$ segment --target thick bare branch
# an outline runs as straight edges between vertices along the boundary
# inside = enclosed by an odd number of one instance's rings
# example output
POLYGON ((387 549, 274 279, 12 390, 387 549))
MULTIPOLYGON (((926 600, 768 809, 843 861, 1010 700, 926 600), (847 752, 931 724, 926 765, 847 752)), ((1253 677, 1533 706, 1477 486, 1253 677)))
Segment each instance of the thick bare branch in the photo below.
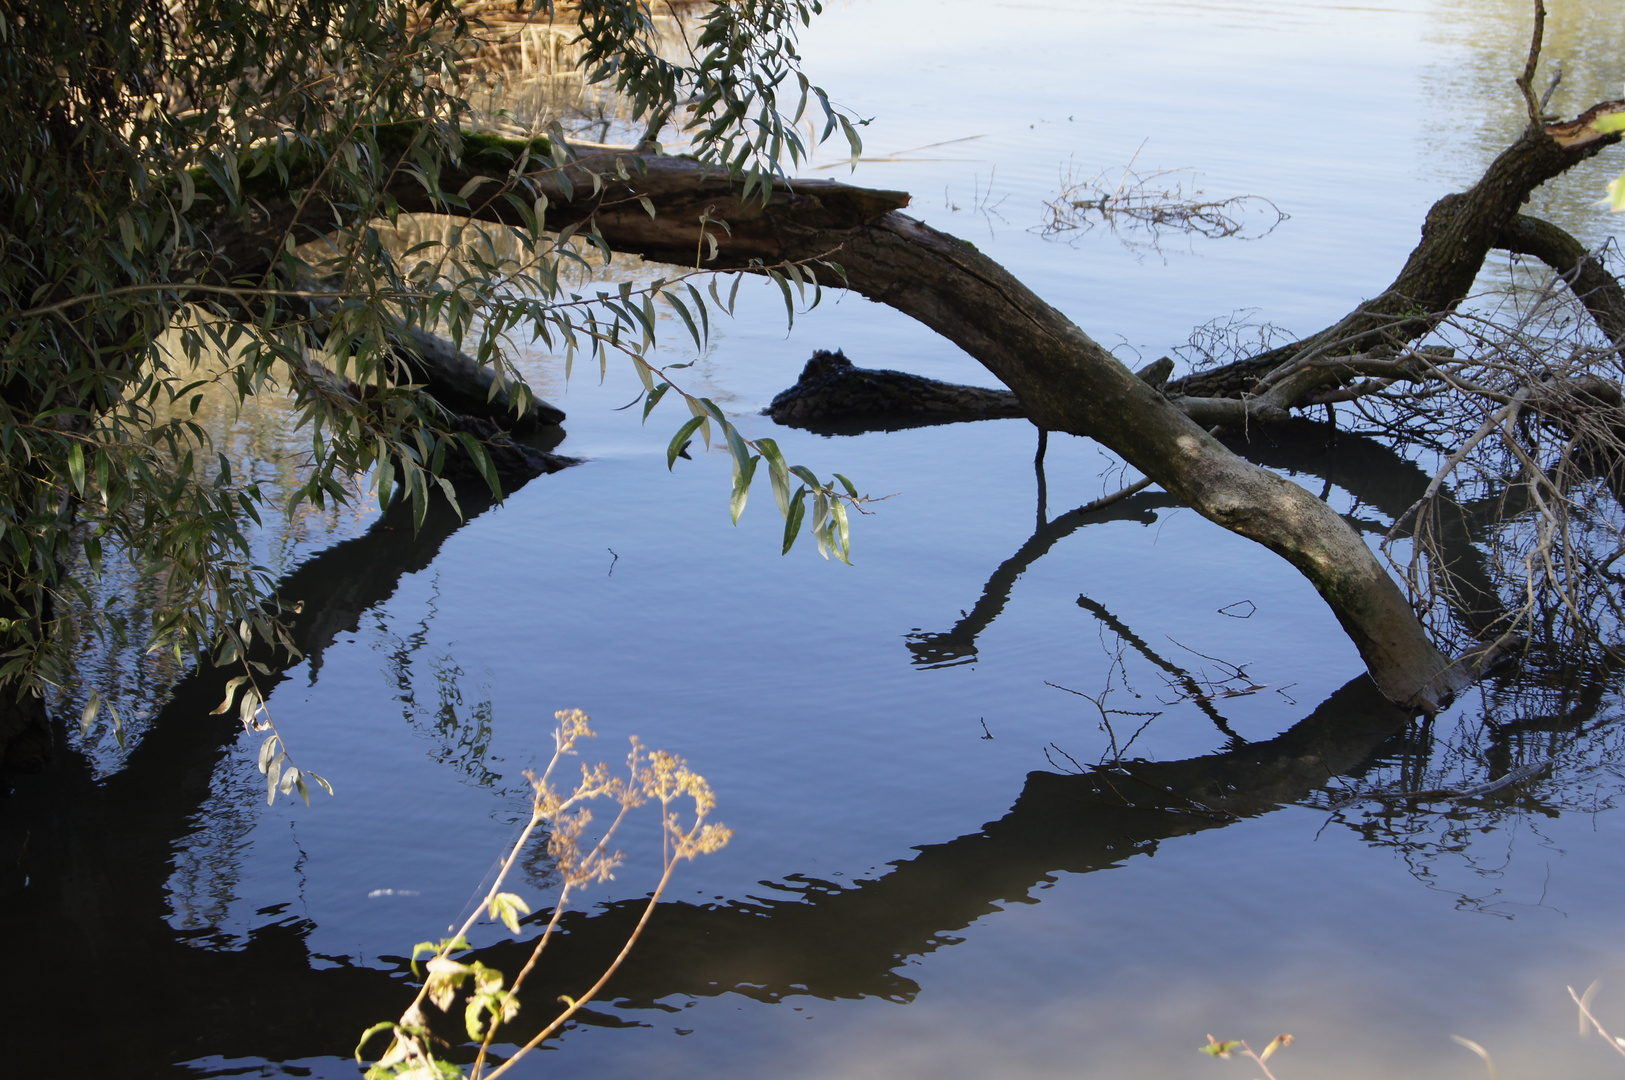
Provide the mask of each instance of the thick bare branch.
POLYGON ((1586 307, 1599 327, 1617 347, 1625 348, 1625 291, 1612 273, 1577 239, 1557 225, 1528 215, 1518 214, 1501 229, 1496 240, 1496 246, 1518 254, 1537 258, 1557 272, 1586 307))
MULTIPOLYGON (((1380 347, 1391 348, 1426 334, 1465 299, 1490 250, 1506 241, 1521 207, 1536 188, 1618 141, 1621 135, 1596 131, 1592 122, 1603 116, 1625 113, 1625 100, 1596 104, 1573 120, 1561 123, 1533 124, 1487 168, 1482 178, 1466 192, 1447 195, 1433 205, 1423 225, 1421 239, 1392 285, 1332 326, 1299 341, 1246 360, 1188 377, 1172 388, 1194 396, 1234 396, 1253 391, 1258 381, 1284 364, 1323 352, 1328 342, 1336 341, 1340 352, 1357 353, 1380 347)), ((1296 380, 1294 405, 1336 381, 1326 374, 1296 380)))

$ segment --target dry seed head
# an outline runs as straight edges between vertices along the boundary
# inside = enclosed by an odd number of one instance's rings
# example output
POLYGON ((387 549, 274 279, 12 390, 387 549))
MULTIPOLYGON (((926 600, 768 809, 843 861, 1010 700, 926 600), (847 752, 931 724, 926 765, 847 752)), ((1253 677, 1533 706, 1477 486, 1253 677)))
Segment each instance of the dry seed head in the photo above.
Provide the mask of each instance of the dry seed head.
POLYGON ((668 803, 678 795, 680 790, 677 774, 685 763, 683 759, 663 750, 655 750, 649 754, 647 767, 642 770, 640 777, 645 794, 664 803, 668 803))
POLYGON ((568 882, 579 874, 579 861, 581 857, 580 839, 587 825, 592 819, 591 810, 583 809, 575 813, 558 815, 552 822, 548 845, 549 854, 554 858, 560 874, 568 882))
POLYGON ((704 818, 715 806, 715 797, 706 780, 701 776, 683 768, 678 771, 678 779, 680 790, 693 798, 695 805, 695 813, 698 818, 704 818))
POLYGON ((622 785, 622 781, 617 777, 611 777, 607 764, 600 763, 590 768, 584 763, 581 768, 582 777, 572 797, 572 801, 596 798, 603 796, 616 797, 622 785))
POLYGON ((563 807, 564 803, 549 783, 532 777, 534 793, 533 805, 536 816, 546 820, 551 820, 557 817, 563 807))
POLYGON ((579 709, 556 711, 555 716, 558 723, 555 733, 555 743, 559 753, 570 753, 578 739, 595 737, 589 726, 590 717, 579 709))
POLYGON ((720 823, 707 823, 695 832, 680 838, 675 845, 674 854, 676 858, 693 860, 696 856, 714 853, 728 844, 734 831, 720 823))
POLYGON ((576 878, 570 880, 570 884, 577 887, 613 880, 614 876, 613 871, 623 862, 623 854, 619 849, 612 853, 591 855, 580 867, 576 878))

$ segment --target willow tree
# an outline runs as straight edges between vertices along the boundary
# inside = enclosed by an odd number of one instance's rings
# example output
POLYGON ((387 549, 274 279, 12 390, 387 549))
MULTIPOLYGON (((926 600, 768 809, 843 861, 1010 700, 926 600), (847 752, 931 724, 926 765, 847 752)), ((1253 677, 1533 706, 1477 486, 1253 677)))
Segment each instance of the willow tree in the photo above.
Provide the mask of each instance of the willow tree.
MULTIPOLYGON (((499 344, 512 331, 571 352, 621 351, 639 364, 652 339, 651 298, 667 285, 581 299, 563 286, 569 262, 586 263, 601 237, 557 233, 531 175, 558 176, 570 153, 555 135, 511 147, 471 134, 474 57, 491 43, 474 4, 453 0, 0 0, 0 309, 0 752, 19 733, 42 725, 44 697, 72 663, 61 632, 64 604, 86 605, 106 630, 189 656, 215 648, 217 663, 248 663, 250 646, 279 636, 265 569, 254 564, 245 532, 272 496, 234 473, 197 421, 198 357, 226 358, 206 376, 240 398, 268 391, 290 393, 311 443, 308 473, 291 502, 344 500, 347 478, 375 472, 381 498, 409 498, 420 522, 431 496, 456 498, 443 467, 459 454, 500 484, 479 428, 458 423, 450 396, 424 387, 422 353, 441 334, 483 371, 486 393, 522 416, 534 408, 499 344), (477 213, 491 197, 516 214, 519 257, 466 249, 392 251, 379 232, 402 212, 401 182, 441 213, 477 213), (163 582, 151 626, 125 627, 95 611, 88 586, 116 558, 163 582), (489 198, 458 169, 474 161, 509 185, 489 198)), ((796 125, 811 103, 830 133, 851 126, 796 69, 795 32, 819 10, 818 0, 756 0, 712 5, 698 22, 692 50, 673 59, 662 49, 651 8, 638 0, 583 0, 565 15, 591 80, 613 86, 653 136, 681 103, 697 159, 763 194, 807 149, 796 125)), ((800 471, 821 541, 842 544, 841 500, 851 495, 800 471)), ((696 427, 732 429, 714 405, 693 399, 696 427)))

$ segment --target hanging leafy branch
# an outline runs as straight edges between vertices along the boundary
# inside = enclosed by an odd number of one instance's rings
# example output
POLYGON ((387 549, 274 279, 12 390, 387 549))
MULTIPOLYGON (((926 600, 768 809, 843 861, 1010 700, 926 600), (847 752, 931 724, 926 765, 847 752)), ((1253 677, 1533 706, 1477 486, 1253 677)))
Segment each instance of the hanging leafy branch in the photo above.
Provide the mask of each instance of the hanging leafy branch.
MULTIPOLYGON (((460 0, 75 0, 55 5, 0 1, 0 221, 0 699, 17 702, 64 683, 70 661, 57 634, 64 606, 77 604, 103 632, 128 632, 95 606, 90 586, 114 558, 163 583, 151 623, 135 635, 180 657, 202 654, 247 625, 264 641, 270 573, 254 561, 246 527, 273 512, 346 503, 356 477, 372 476, 382 502, 408 498, 421 525, 432 497, 456 498, 443 468, 464 454, 500 495, 490 455, 421 384, 407 358, 412 333, 442 334, 491 374, 490 392, 524 411, 530 396, 507 351, 521 334, 566 357, 628 355, 655 403, 656 301, 670 306, 702 349, 721 294, 696 287, 710 248, 701 240, 691 273, 641 289, 627 282, 590 296, 571 291, 570 281, 604 272, 611 252, 589 217, 560 218, 557 200, 613 209, 606 185, 641 164, 578 158, 558 124, 515 146, 468 130, 477 118, 467 97, 481 26, 460 0), (202 395, 217 386, 236 398, 287 392, 308 445, 299 483, 278 494, 237 473, 198 418, 202 395), (508 223, 458 227, 452 238, 402 246, 392 237, 409 187, 431 211, 462 219, 500 203, 508 223)), ((575 12, 587 78, 615 86, 654 135, 672 118, 692 136, 694 155, 764 195, 809 149, 797 125, 815 100, 828 136, 841 129, 856 148, 856 126, 799 72, 795 35, 820 8, 807 0, 712 4, 680 61, 667 60, 651 8, 640 0, 589 0, 575 12)), ((756 462, 766 456, 790 544, 806 515, 822 550, 849 554, 846 505, 859 500, 854 485, 786 464, 769 440, 747 443, 716 406, 681 392, 708 439, 714 422, 735 454, 734 515, 742 510, 756 462)), ((783 291, 793 320, 792 290, 818 284, 809 265, 758 266, 783 291)))

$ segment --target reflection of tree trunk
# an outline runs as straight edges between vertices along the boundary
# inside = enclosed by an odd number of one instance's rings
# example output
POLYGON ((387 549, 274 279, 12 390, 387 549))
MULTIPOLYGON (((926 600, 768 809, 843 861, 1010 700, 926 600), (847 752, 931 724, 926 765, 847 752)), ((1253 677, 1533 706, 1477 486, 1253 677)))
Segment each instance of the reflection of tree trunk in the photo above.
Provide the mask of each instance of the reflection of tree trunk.
MULTIPOLYGON (((919 854, 874 879, 843 885, 794 875, 773 888, 782 893, 719 905, 662 904, 649 931, 607 991, 617 1000, 648 1009, 672 994, 704 997, 731 992, 770 1001, 797 994, 829 998, 881 997, 908 1001, 919 989, 906 973, 908 960, 958 942, 957 932, 1010 903, 1031 903, 1030 891, 1059 875, 1113 868, 1133 856, 1153 854, 1160 841, 1224 826, 1303 798, 1334 777, 1358 769, 1381 744, 1405 729, 1408 715, 1386 703, 1362 675, 1279 738, 1195 759, 1074 775, 1034 772, 1008 814, 971 835, 918 848, 919 854)), ((568 934, 549 945, 549 959, 528 988, 518 1027, 542 1023, 551 1001, 603 966, 641 913, 637 901, 624 901, 563 917, 568 934)), ((506 971, 521 965, 527 946, 507 942, 481 952, 481 960, 506 971)))
MULTIPOLYGON (((78 760, 58 765, 58 775, 15 800, 4 823, 3 898, 10 921, 31 931, 14 938, 11 961, 31 974, 30 993, 14 995, 6 1014, 14 1028, 40 1034, 11 1047, 13 1066, 30 1076, 62 1073, 62 1060, 119 1060, 146 1075, 167 1064, 205 1058, 285 1060, 349 1054, 361 1029, 397 1014, 409 995, 405 960, 389 971, 353 966, 342 956, 312 970, 308 920, 282 919, 229 946, 204 932, 178 933, 165 924, 164 889, 174 845, 191 830, 237 725, 200 714, 220 694, 216 675, 186 679, 153 735, 172 735, 139 747, 126 771, 97 786, 78 760), (166 973, 163 994, 149 992, 154 970, 166 973), (83 1014, 107 1018, 92 1026, 77 1023, 83 1014), (74 1024, 71 1046, 55 1036, 74 1024)), ((1061 875, 1111 868, 1156 851, 1161 841, 1217 828, 1305 799, 1334 777, 1358 775, 1374 753, 1407 728, 1408 715, 1385 702, 1362 675, 1277 738, 1183 761, 1133 763, 1074 775, 1033 772, 1009 813, 975 833, 929 846, 872 880, 839 884, 791 874, 760 897, 714 905, 664 903, 608 994, 633 1008, 660 1009, 673 994, 705 998, 733 992, 768 1002, 790 996, 910 1000, 919 988, 906 974, 908 960, 959 942, 958 932, 1061 875)), ((535 1031, 561 993, 579 994, 618 950, 642 911, 641 899, 567 913, 511 1034, 535 1031)), ((413 548, 408 531, 379 530, 307 565, 285 591, 320 599, 354 567, 384 562, 373 584, 349 592, 305 631, 313 648, 359 606, 387 598, 394 576, 426 563, 451 527, 431 517, 425 548, 413 548)), ((512 975, 526 961, 532 945, 516 940, 481 950, 478 958, 512 975)), ((623 1016, 595 1011, 583 1023, 626 1024, 623 1016)), ((456 1016, 436 1023, 461 1045, 456 1016)))

